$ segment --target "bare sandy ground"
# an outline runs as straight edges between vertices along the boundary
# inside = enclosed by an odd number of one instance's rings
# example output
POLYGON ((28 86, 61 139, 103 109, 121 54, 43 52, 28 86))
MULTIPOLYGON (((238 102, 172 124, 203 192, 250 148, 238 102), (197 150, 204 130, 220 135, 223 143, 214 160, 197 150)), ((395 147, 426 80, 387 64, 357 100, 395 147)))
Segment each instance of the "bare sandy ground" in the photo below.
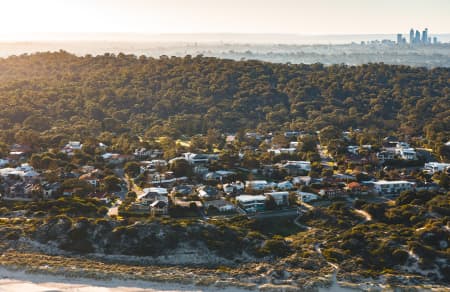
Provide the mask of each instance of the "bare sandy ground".
MULTIPOLYGON (((131 292, 146 292, 163 291, 168 292, 191 291, 217 291, 218 287, 198 287, 190 285, 184 285, 168 283, 155 283, 143 281, 132 280, 128 281, 124 280, 100 280, 77 278, 67 278, 63 276, 58 276, 34 274, 30 274, 18 271, 11 271, 0 267, 0 291, 29 292, 50 292, 65 291, 90 292, 116 292, 120 291, 131 292)), ((235 288, 219 289, 226 292, 234 292, 249 291, 235 288)))

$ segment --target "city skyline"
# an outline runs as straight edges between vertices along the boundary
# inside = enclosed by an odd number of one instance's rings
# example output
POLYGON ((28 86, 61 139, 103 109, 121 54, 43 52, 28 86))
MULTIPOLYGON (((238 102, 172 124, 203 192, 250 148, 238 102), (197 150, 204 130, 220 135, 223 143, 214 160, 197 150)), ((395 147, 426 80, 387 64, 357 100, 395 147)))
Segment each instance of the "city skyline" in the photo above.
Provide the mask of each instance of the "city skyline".
POLYGON ((126 33, 159 34, 233 33, 327 35, 376 34, 395 34, 400 31, 406 31, 413 26, 432 27, 434 34, 450 33, 450 20, 447 16, 450 12, 450 1, 440 0, 425 1, 421 0, 408 1, 404 0, 392 1, 385 0, 375 1, 362 1, 352 0, 334 1, 328 0, 306 1, 285 0, 264 2, 253 0, 239 1, 235 0, 223 1, 190 0, 186 1, 176 0, 131 0, 127 1, 113 0, 82 0, 78 1, 62 0, 43 0, 39 1, 18 0, 14 1, 3 1, 2 6, 3 15, 0 21, 0 35, 11 37, 41 35, 48 33, 126 33))
POLYGON ((408 43, 406 38, 405 36, 404 38, 402 33, 398 33, 397 36, 397 44, 402 45, 409 43, 411 45, 416 45, 420 44, 424 45, 437 44, 439 43, 438 39, 436 35, 430 35, 429 32, 428 28, 426 28, 421 32, 417 29, 411 28, 409 32, 409 41, 408 43))

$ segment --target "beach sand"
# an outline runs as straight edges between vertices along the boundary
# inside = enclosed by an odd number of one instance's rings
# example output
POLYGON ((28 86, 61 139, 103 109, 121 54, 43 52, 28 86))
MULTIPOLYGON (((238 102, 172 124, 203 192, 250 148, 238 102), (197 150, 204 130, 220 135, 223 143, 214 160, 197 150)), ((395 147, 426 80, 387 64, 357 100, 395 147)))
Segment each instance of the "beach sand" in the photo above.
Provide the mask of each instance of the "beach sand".
MULTIPOLYGON (((58 291, 97 292, 116 292, 120 291, 131 292, 143 292, 164 291, 168 292, 191 291, 215 291, 219 290, 217 287, 201 287, 190 285, 184 285, 169 283, 157 283, 134 280, 101 280, 78 278, 69 278, 62 276, 58 276, 38 274, 30 274, 19 271, 13 271, 0 268, 0 291, 29 292, 54 292, 58 291)), ((234 292, 249 291, 237 288, 219 289, 226 292, 234 292)))

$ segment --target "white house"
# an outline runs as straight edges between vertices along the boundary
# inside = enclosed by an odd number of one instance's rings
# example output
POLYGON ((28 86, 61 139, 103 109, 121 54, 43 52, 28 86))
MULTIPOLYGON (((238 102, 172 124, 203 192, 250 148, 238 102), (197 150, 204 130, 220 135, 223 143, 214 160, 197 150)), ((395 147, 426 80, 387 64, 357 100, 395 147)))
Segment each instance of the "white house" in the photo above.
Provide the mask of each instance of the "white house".
POLYGON ((289 181, 284 181, 282 182, 281 182, 277 184, 277 188, 281 190, 289 190, 294 188, 294 185, 289 181))
POLYGON ((356 155, 357 155, 360 147, 359 146, 351 145, 349 146, 347 146, 347 150, 348 152, 353 154, 356 155))
POLYGON ((304 185, 308 186, 311 182, 311 177, 309 176, 298 176, 293 178, 292 181, 294 184, 295 185, 304 185))
POLYGON ((405 160, 415 160, 417 159, 417 155, 415 149, 413 148, 398 148, 400 149, 396 149, 396 154, 400 155, 401 158, 405 160))
POLYGON ((450 163, 444 163, 432 162, 428 162, 430 163, 425 163, 424 168, 424 169, 426 172, 433 173, 446 170, 446 169, 450 168, 450 163))
POLYGON ((245 186, 242 182, 238 181, 230 184, 225 184, 223 185, 223 189, 225 193, 231 193, 235 191, 243 191, 245 187, 245 186))
POLYGON ((297 197, 298 197, 300 201, 307 203, 318 199, 319 197, 319 196, 313 193, 312 193, 297 191, 297 197))
POLYGON ((293 141, 295 142, 290 142, 289 144, 289 148, 298 148, 299 144, 299 142, 297 142, 293 141))
POLYGON ((76 141, 69 141, 62 150, 62 152, 64 152, 68 154, 72 154, 73 152, 77 150, 81 150, 83 146, 84 145, 80 143, 82 142, 76 141))
POLYGON ((235 210, 235 206, 229 202, 224 200, 212 200, 210 201, 206 201, 204 204, 205 209, 207 209, 211 206, 215 207, 219 212, 227 212, 235 210))
POLYGON ((255 180, 251 181, 246 181, 245 184, 246 189, 257 190, 264 190, 267 186, 268 188, 268 182, 265 180, 255 180))
POLYGON ((168 194, 168 190, 166 188, 156 187, 151 187, 149 188, 145 188, 143 189, 144 193, 150 192, 154 192, 157 193, 162 196, 167 196, 168 194))
POLYGON ((395 153, 398 155, 403 159, 406 160, 416 160, 417 158, 416 152, 414 148, 411 148, 409 144, 405 142, 399 142, 396 144, 395 153))
POLYGON ((415 184, 411 182, 401 180, 395 181, 391 181, 382 180, 374 182, 373 181, 374 189, 378 194, 397 194, 403 191, 411 190, 413 189, 415 184))
POLYGON ((393 160, 395 157, 395 152, 390 150, 383 150, 385 151, 378 152, 376 155, 378 159, 381 163, 382 162, 389 160, 393 160))
POLYGON ((206 164, 208 163, 210 158, 209 155, 203 154, 188 153, 184 153, 184 158, 192 165, 206 164))
POLYGON ((263 195, 241 195, 236 197, 236 201, 244 210, 252 212, 261 211, 265 210, 265 205, 266 197, 263 195))
POLYGON ((296 153, 297 152, 297 148, 293 147, 295 148, 273 148, 266 150, 270 153, 275 154, 273 155, 289 154, 291 155, 296 153))
POLYGON ((157 200, 150 204, 150 212, 152 216, 167 215, 168 213, 168 202, 166 201, 157 200))
POLYGON ((287 161, 287 164, 286 162, 285 166, 290 165, 294 165, 301 169, 305 170, 306 171, 310 171, 311 169, 311 162, 309 161, 287 161))
POLYGON ((206 173, 203 177, 206 180, 221 180, 226 178, 230 176, 236 175, 236 173, 232 171, 220 170, 218 170, 218 171, 206 173))
POLYGON ((279 206, 285 206, 289 205, 289 192, 272 192, 270 193, 265 193, 266 199, 270 197, 272 197, 275 201, 275 203, 279 206))

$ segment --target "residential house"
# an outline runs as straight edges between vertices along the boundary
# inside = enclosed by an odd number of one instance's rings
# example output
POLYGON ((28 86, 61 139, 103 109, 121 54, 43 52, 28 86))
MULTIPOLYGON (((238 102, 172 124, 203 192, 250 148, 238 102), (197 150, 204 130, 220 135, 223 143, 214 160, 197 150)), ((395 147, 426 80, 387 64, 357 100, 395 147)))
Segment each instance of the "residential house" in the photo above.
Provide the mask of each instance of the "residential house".
POLYGON ((25 156, 31 152, 31 147, 27 145, 17 144, 15 144, 11 146, 8 159, 17 161, 22 159, 26 157, 25 156))
POLYGON ((415 190, 418 191, 437 191, 441 188, 440 187, 438 184, 434 183, 421 182, 417 182, 415 186, 415 190))
POLYGON ((212 181, 210 180, 218 181, 222 181, 228 178, 236 175, 236 173, 232 171, 219 170, 217 171, 208 173, 203 176, 204 180, 207 180, 212 181))
POLYGON ((450 163, 444 163, 432 162, 428 162, 430 163, 425 163, 424 167, 424 171, 429 173, 433 174, 437 172, 441 172, 447 170, 445 169, 450 169, 450 163))
POLYGON ((299 143, 300 142, 293 141, 289 143, 289 148, 294 148, 298 149, 299 143))
POLYGON ((210 186, 201 186, 201 187, 197 189, 198 195, 200 198, 205 199, 214 199, 218 198, 220 194, 217 188, 210 186))
POLYGON ((138 159, 144 159, 148 158, 152 155, 152 151, 145 148, 141 148, 139 149, 135 149, 134 153, 132 154, 138 159))
POLYGON ((72 188, 70 189, 64 189, 62 193, 64 197, 65 196, 72 196, 75 192, 76 190, 72 188))
POLYGON ((0 176, 1 176, 6 179, 9 178, 17 178, 25 182, 30 183, 36 182, 40 179, 40 174, 33 170, 35 169, 28 164, 22 164, 22 165, 16 168, 4 168, 0 169, 0 176))
POLYGON ((162 168, 167 167, 168 164, 166 160, 158 159, 154 159, 150 161, 149 165, 153 168, 159 168, 157 167, 162 168))
POLYGON ((267 150, 268 152, 276 156, 278 155, 285 154, 289 154, 291 155, 296 153, 297 152, 297 148, 272 148, 267 150))
POLYGON ((245 187, 244 183, 240 182, 241 181, 237 181, 235 182, 223 185, 223 191, 228 194, 233 193, 244 191, 245 187))
POLYGON ((207 167, 203 165, 198 165, 194 167, 194 172, 195 174, 203 176, 207 174, 209 171, 208 167, 207 167))
POLYGON ((310 171, 311 169, 311 162, 309 161, 287 161, 285 165, 294 165, 306 171, 310 171))
POLYGON ((262 135, 258 133, 252 132, 248 132, 245 134, 246 138, 252 139, 261 140, 263 139, 263 135, 262 135))
POLYGON ((61 186, 62 185, 58 182, 54 182, 56 183, 46 183, 42 185, 43 189, 43 195, 44 199, 48 199, 53 197, 59 193, 61 186))
POLYGON ((95 173, 94 172, 90 172, 80 176, 79 179, 80 180, 84 181, 90 184, 95 187, 98 187, 100 184, 98 179, 95 173))
POLYGON ((355 145, 349 145, 351 146, 347 146, 347 151, 352 154, 357 155, 358 155, 358 154, 360 147, 355 145))
POLYGON ((415 149, 410 147, 408 143, 402 142, 398 142, 395 149, 395 153, 405 160, 417 160, 417 155, 415 149))
POLYGON ((208 164, 210 159, 210 156, 206 154, 185 153, 184 153, 184 158, 192 165, 201 165, 208 164))
POLYGON ((219 199, 221 200, 216 200, 206 201, 204 204, 205 209, 207 209, 211 207, 211 206, 215 208, 220 212, 228 212, 233 211, 235 210, 235 206, 229 202, 225 200, 219 199))
POLYGON ((285 137, 288 138, 294 138, 298 137, 301 133, 298 131, 286 131, 284 134, 285 137))
POLYGON ((340 188, 323 188, 325 189, 321 189, 319 192, 320 195, 325 198, 332 199, 336 198, 341 197, 345 194, 344 193, 340 188))
POLYGON ((125 162, 133 159, 133 155, 129 155, 116 153, 106 153, 102 155, 102 158, 109 163, 114 164, 121 164, 125 162))
POLYGON ((336 183, 341 182, 347 182, 355 180, 356 178, 355 176, 343 173, 336 173, 338 174, 333 174, 331 178, 327 181, 331 181, 336 183))
POLYGON ((77 141, 69 141, 64 147, 61 151, 69 155, 73 155, 75 151, 80 150, 82 149, 83 145, 81 142, 77 141))
POLYGON ((298 198, 301 202, 305 202, 306 203, 319 199, 319 196, 313 193, 298 191, 296 193, 298 198))
POLYGON ((399 139, 397 137, 393 136, 388 136, 384 138, 383 139, 383 146, 386 147, 395 147, 395 146, 399 141, 399 139))
POLYGON ((10 186, 6 197, 12 198, 25 197, 25 190, 26 184, 22 183, 16 183, 11 186, 10 186))
POLYGON ((157 200, 150 204, 150 212, 152 216, 157 216, 168 215, 168 202, 160 200, 157 200))
POLYGON ((364 186, 357 182, 351 182, 346 185, 345 189, 349 194, 354 195, 367 195, 368 193, 368 187, 364 186))
POLYGON ((252 190, 261 191, 268 187, 268 182, 265 180, 254 180, 250 181, 246 181, 245 183, 245 186, 246 190, 252 190))
POLYGON ((395 152, 390 150, 383 150, 385 151, 381 151, 376 154, 377 159, 382 163, 388 160, 393 160, 395 157, 395 152))
POLYGON ((145 205, 147 206, 151 204, 156 201, 159 201, 160 197, 160 195, 156 192, 145 192, 144 194, 138 197, 138 201, 143 205, 145 205))
POLYGON ((184 195, 182 196, 187 196, 193 193, 193 186, 187 185, 179 185, 172 188, 171 195, 172 197, 177 194, 184 195))
POLYGON ((382 195, 385 194, 398 194, 403 191, 411 190, 413 189, 415 184, 411 182, 402 180, 391 181, 381 180, 379 181, 373 182, 374 190, 377 193, 382 195))
POLYGON ((279 183, 278 183, 276 187, 281 190, 290 190, 294 188, 294 186, 292 182, 288 181, 284 181, 279 183))
POLYGON ((272 197, 274 200, 277 206, 288 206, 289 204, 289 192, 273 192, 269 193, 265 193, 264 195, 266 196, 266 200, 270 197, 272 197))
POLYGON ((287 174, 292 176, 303 175, 307 174, 311 169, 311 163, 308 161, 287 161, 287 162, 281 165, 279 169, 285 170, 287 174))
POLYGON ((298 176, 293 178, 292 181, 294 185, 304 185, 308 186, 311 182, 311 177, 309 176, 298 176))
POLYGON ((248 212, 252 212, 263 211, 265 210, 265 205, 266 197, 263 195, 240 195, 236 197, 236 201, 239 206, 244 210, 248 212))

